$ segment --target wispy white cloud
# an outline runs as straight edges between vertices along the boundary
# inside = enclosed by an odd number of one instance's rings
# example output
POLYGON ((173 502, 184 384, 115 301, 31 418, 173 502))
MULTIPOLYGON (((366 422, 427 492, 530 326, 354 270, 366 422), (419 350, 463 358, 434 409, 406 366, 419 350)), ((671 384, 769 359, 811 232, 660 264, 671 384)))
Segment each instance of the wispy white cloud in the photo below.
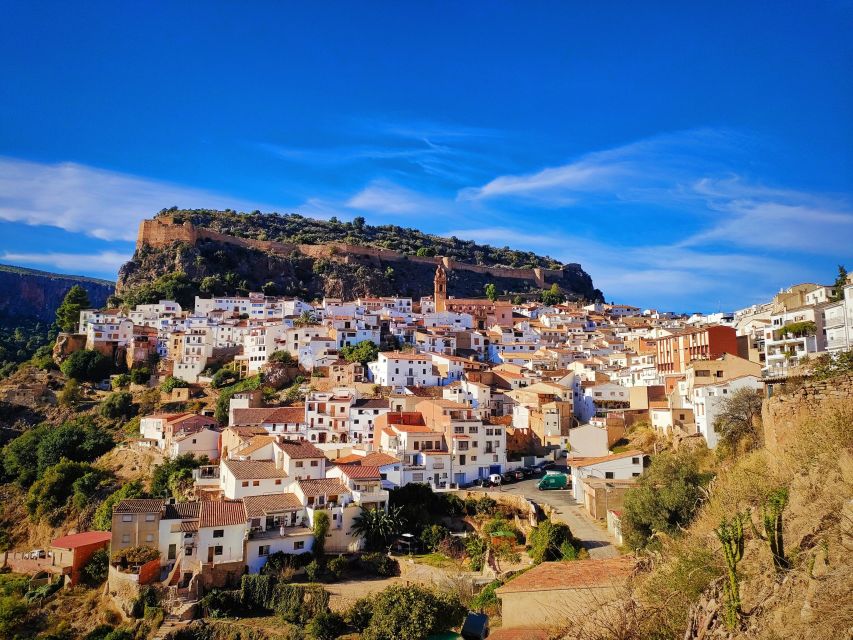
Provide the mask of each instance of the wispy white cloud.
POLYGON ((392 215, 414 215, 418 214, 440 216, 447 211, 447 202, 440 199, 427 196, 421 193, 401 186, 392 182, 383 180, 378 180, 371 183, 346 201, 345 206, 361 211, 392 215))
POLYGON ((0 261, 20 265, 35 265, 46 266, 60 271, 81 274, 93 273, 110 274, 115 274, 121 265, 130 258, 131 254, 112 251, 104 251, 96 253, 80 254, 56 252, 36 253, 29 252, 25 253, 6 251, 0 255, 0 261))
POLYGON ((138 222, 163 208, 174 205, 193 208, 205 207, 250 210, 261 208, 270 209, 260 204, 207 191, 95 168, 75 163, 47 164, 0 157, 0 220, 36 225, 51 226, 105 240, 136 240, 138 222))

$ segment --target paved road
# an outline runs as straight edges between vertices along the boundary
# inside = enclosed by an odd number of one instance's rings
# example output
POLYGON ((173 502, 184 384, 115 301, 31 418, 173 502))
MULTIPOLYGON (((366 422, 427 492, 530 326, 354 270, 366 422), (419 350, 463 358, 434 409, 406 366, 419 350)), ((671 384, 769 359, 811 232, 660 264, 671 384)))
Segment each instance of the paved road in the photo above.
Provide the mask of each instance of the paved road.
POLYGON ((539 491, 536 486, 539 478, 532 478, 487 490, 493 492, 500 492, 521 495, 540 504, 547 504, 553 508, 555 519, 568 524, 575 536, 589 552, 591 558, 606 558, 615 557, 619 555, 605 526, 594 521, 572 496, 571 492, 567 490, 557 490, 539 491))

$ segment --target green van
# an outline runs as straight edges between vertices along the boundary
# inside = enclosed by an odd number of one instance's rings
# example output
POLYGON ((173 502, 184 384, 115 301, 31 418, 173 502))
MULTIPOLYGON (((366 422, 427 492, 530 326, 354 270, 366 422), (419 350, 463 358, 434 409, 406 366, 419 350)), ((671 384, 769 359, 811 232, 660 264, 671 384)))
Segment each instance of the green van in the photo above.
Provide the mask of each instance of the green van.
POLYGON ((563 473, 547 473, 537 484, 537 488, 540 490, 565 489, 568 487, 568 476, 563 473))

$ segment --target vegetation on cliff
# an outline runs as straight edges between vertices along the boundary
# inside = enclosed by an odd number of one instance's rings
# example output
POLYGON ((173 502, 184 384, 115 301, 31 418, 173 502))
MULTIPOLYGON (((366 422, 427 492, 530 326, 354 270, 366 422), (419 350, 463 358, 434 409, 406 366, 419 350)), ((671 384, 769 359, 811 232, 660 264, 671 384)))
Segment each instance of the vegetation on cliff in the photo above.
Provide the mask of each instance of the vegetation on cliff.
MULTIPOLYGON (((404 295, 416 298, 433 292, 434 266, 407 257, 444 255, 458 261, 485 267, 534 268, 559 268, 563 265, 550 258, 507 248, 496 248, 454 238, 445 238, 391 225, 371 226, 358 219, 348 222, 316 220, 294 214, 288 215, 171 209, 157 215, 164 221, 186 222, 227 236, 252 240, 268 240, 292 244, 315 244, 341 242, 359 246, 393 250, 401 256, 399 260, 360 255, 309 256, 297 251, 277 252, 207 239, 192 243, 178 239, 170 244, 140 244, 132 259, 120 269, 118 283, 121 298, 112 301, 130 306, 165 299, 175 300, 184 305, 191 304, 195 295, 243 294, 253 291, 312 299, 325 296, 351 298, 362 296, 404 295)), ((522 294, 538 297, 542 292, 534 280, 466 270, 451 270, 448 276, 449 292, 458 297, 479 297, 489 287, 492 296, 522 294)), ((561 298, 602 299, 589 277, 578 265, 572 265, 553 278, 561 298)))

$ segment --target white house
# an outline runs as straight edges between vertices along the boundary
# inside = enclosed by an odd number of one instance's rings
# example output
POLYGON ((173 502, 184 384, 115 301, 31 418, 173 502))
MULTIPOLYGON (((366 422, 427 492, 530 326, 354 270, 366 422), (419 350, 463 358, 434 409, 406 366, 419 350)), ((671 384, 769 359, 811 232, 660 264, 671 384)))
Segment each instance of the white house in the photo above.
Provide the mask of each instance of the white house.
POLYGON ((572 483, 572 490, 574 498, 579 502, 584 502, 583 479, 589 477, 621 480, 639 477, 643 471, 643 462, 645 455, 642 451, 634 450, 615 454, 592 458, 569 458, 566 463, 571 467, 572 483))
POLYGON ((712 426, 722 411, 728 398, 741 389, 759 390, 763 388, 763 384, 757 376, 751 375, 744 375, 721 383, 694 384, 692 402, 694 417, 698 432, 702 434, 709 448, 715 448, 719 440, 719 435, 712 426))
POLYGON ((425 354, 394 352, 379 352, 377 361, 368 364, 371 380, 377 384, 390 387, 423 386, 438 386, 440 380, 434 370, 432 359, 429 355, 425 354))

